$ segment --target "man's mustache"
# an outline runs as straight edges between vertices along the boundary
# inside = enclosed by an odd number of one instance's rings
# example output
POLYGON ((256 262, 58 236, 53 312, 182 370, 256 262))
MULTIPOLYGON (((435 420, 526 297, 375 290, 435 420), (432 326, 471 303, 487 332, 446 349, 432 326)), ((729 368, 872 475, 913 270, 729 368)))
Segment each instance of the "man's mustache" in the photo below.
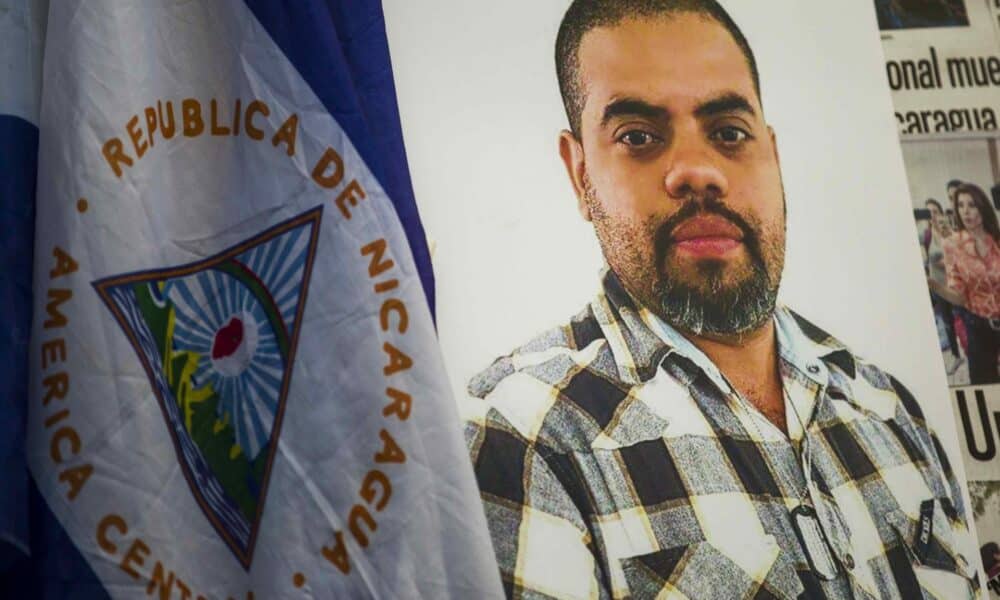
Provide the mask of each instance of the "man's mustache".
POLYGON ((716 215, 726 219, 740 230, 743 236, 742 241, 753 259, 763 262, 763 258, 760 251, 759 237, 756 230, 751 226, 745 218, 714 197, 710 197, 702 200, 688 199, 681 208, 667 219, 658 227, 654 237, 655 252, 658 265, 662 265, 670 246, 673 234, 677 227, 690 218, 701 215, 716 215))

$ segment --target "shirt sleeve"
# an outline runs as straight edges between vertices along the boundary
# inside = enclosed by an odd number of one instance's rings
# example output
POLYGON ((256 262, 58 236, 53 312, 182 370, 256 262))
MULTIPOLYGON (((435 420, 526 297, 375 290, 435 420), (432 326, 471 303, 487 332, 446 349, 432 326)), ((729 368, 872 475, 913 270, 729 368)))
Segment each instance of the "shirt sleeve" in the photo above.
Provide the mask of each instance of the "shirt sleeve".
POLYGON ((593 551, 593 541, 584 518, 547 459, 545 448, 525 438, 496 409, 489 409, 482 418, 466 423, 466 436, 505 592, 510 597, 609 598, 610 594, 601 583, 600 568, 593 551))

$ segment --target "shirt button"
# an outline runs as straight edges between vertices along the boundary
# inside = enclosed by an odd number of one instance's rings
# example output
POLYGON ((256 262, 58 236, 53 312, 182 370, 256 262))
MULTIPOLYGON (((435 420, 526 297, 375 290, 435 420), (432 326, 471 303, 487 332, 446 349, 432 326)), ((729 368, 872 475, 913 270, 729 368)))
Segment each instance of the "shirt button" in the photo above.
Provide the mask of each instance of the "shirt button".
POLYGON ((855 566, 855 562, 852 555, 848 553, 844 558, 844 566, 849 570, 853 570, 855 566))
POLYGON ((807 369, 810 373, 814 374, 818 374, 820 370, 818 366, 814 364, 807 365, 807 369))

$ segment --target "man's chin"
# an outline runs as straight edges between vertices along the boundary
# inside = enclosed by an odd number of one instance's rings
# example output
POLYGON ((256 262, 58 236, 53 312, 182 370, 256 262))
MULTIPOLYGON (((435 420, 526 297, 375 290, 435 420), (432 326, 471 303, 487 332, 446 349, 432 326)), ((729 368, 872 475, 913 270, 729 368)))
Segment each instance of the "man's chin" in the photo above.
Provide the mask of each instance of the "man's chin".
POLYGON ((777 287, 770 284, 770 279, 763 271, 719 261, 702 261, 695 268, 671 270, 664 273, 654 292, 658 313, 669 323, 681 329, 700 335, 740 336, 757 329, 772 316, 776 301, 777 287))
POLYGON ((688 290, 673 290, 674 293, 661 297, 658 315, 671 325, 680 330, 699 336, 710 338, 737 340, 756 331, 773 317, 775 306, 775 297, 759 296, 753 297, 734 291, 727 293, 703 294, 689 288, 688 290))
POLYGON ((733 291, 745 285, 753 275, 752 271, 747 265, 735 264, 731 261, 714 259, 701 259, 697 261, 685 261, 679 265, 672 265, 663 272, 664 279, 672 283, 705 295, 718 294, 733 291))

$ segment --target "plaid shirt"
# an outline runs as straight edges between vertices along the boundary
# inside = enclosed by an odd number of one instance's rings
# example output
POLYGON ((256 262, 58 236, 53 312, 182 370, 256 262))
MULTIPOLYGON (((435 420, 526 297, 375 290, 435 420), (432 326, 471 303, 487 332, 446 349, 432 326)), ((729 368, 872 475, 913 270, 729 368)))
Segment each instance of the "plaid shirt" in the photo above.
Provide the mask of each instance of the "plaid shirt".
POLYGON ((827 334, 783 307, 775 315, 789 429, 787 436, 735 393, 715 366, 689 342, 632 300, 611 271, 604 272, 602 293, 567 325, 551 330, 499 360, 469 383, 474 413, 467 427, 467 439, 506 592, 510 597, 613 598, 851 598, 972 598, 978 587, 974 569, 962 555, 971 549, 960 492, 943 451, 913 397, 897 380, 858 358, 827 334), (803 500, 814 509, 837 575, 825 580, 814 571, 789 515, 803 500), (812 481, 805 480, 804 447, 809 451, 812 481))

